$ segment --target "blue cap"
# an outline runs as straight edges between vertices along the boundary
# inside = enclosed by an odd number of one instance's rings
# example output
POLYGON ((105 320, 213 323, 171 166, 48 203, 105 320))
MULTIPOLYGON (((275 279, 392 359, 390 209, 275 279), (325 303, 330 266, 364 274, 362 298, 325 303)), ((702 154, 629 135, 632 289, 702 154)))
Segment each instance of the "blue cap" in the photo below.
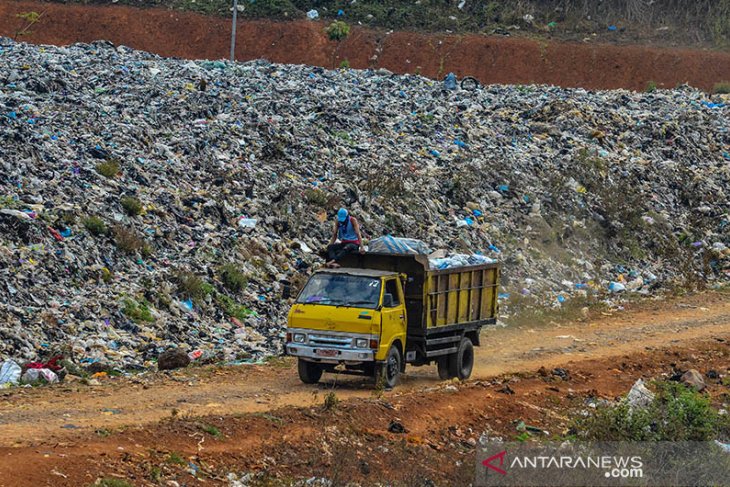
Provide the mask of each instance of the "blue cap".
POLYGON ((348 211, 344 208, 340 208, 337 213, 337 218, 339 222, 343 222, 347 219, 348 213, 348 211))

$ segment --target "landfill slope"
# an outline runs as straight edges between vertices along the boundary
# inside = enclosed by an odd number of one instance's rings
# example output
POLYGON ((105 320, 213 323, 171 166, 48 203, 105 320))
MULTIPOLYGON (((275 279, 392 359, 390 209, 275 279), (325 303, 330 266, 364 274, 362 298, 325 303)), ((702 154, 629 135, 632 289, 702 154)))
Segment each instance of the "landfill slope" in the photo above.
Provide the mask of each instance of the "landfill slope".
POLYGON ((197 360, 253 360, 280 350, 288 302, 281 293, 300 286, 329 237, 333 212, 341 205, 348 207, 371 239, 385 233, 423 239, 433 248, 465 253, 478 252, 503 261, 504 300, 557 307, 590 294, 622 291, 650 293, 676 285, 722 282, 728 278, 728 195, 730 147, 728 100, 686 87, 650 93, 494 85, 474 91, 452 90, 425 78, 380 71, 338 70, 254 62, 239 64, 168 59, 102 42, 65 47, 34 46, 1 39, 0 60, 0 359, 30 360, 60 351, 79 364, 99 361, 126 368, 150 366, 162 350, 177 345, 197 360))

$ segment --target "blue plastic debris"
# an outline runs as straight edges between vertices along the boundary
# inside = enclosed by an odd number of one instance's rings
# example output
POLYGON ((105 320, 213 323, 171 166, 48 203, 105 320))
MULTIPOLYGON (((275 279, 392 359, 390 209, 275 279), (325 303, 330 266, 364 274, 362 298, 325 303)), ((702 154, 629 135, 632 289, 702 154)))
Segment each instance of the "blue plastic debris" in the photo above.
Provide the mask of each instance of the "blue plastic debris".
POLYGON ((481 217, 483 214, 480 210, 476 209, 475 208, 472 212, 475 217, 481 217))
POLYGON ((488 246, 489 250, 490 250, 496 253, 501 253, 500 249, 494 245, 492 244, 491 244, 488 246))
POLYGON ((502 192, 506 192, 509 191, 509 185, 504 184, 498 186, 498 191, 502 192))
POLYGON ((609 31, 616 31, 617 29, 618 28, 614 25, 609 25, 608 28, 609 31))

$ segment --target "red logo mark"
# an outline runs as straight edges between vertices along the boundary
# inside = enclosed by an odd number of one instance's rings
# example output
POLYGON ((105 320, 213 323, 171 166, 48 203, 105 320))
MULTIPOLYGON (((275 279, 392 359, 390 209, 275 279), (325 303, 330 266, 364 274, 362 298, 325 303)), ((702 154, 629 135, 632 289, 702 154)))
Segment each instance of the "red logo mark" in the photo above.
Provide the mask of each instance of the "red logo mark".
POLYGON ((502 475, 506 475, 506 471, 496 466, 491 464, 492 461, 499 459, 499 464, 501 467, 504 463, 504 459, 506 454, 506 450, 505 450, 488 458, 481 463, 488 468, 493 470, 502 475))

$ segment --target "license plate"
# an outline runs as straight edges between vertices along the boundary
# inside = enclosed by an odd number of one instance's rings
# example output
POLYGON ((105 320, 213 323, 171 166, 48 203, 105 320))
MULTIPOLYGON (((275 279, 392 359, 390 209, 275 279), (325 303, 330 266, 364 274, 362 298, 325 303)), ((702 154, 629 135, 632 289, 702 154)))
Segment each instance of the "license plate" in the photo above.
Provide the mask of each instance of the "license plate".
POLYGON ((337 355, 337 351, 335 350, 317 350, 316 354, 319 356, 328 357, 333 357, 337 355))

